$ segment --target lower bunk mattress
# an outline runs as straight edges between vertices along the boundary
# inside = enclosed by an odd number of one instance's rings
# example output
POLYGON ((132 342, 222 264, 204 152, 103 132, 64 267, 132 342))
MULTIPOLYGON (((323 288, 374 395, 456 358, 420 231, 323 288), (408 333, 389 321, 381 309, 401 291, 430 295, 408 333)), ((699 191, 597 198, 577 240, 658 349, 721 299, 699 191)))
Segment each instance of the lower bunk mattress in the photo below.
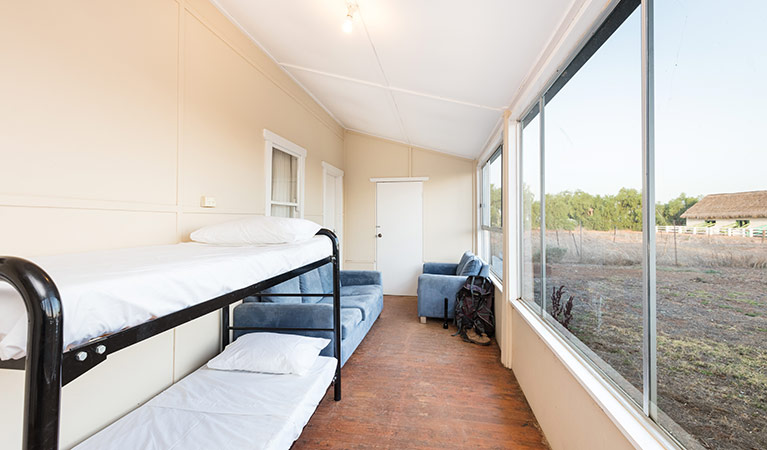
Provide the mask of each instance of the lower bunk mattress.
POLYGON ((328 357, 319 357, 307 375, 284 374, 280 375, 234 371, 213 370, 204 366, 183 379, 140 407, 77 446, 76 450, 131 449, 158 450, 183 449, 188 450, 237 449, 288 449, 299 436, 323 397, 335 374, 337 359, 328 357))

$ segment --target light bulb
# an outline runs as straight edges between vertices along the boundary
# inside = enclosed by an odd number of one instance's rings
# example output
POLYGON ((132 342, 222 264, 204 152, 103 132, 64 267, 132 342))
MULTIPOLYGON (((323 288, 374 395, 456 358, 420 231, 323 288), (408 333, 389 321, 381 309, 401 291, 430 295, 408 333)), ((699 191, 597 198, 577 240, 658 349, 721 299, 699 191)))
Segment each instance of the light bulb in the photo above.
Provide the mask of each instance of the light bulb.
POLYGON ((346 33, 351 33, 353 29, 353 19, 350 13, 349 15, 347 15, 344 21, 342 26, 342 30, 346 33))

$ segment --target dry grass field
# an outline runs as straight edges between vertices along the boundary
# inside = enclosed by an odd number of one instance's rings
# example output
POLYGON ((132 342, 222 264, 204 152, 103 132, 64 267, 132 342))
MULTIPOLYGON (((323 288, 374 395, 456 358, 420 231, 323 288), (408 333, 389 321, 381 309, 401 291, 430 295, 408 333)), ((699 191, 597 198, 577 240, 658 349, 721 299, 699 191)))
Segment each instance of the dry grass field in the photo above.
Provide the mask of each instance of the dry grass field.
MULTIPOLYGON (((665 413, 660 422, 673 429, 669 417, 693 436, 705 448, 728 449, 767 449, 767 262, 767 243, 758 238, 676 235, 676 245, 672 234, 657 234, 658 376, 659 407, 665 413)), ((624 231, 612 232, 583 231, 582 235, 577 231, 559 231, 559 245, 555 231, 547 232, 547 300, 554 287, 565 286, 567 298, 574 294, 573 317, 569 327, 575 336, 638 390, 642 385, 642 304, 641 233, 624 231)))

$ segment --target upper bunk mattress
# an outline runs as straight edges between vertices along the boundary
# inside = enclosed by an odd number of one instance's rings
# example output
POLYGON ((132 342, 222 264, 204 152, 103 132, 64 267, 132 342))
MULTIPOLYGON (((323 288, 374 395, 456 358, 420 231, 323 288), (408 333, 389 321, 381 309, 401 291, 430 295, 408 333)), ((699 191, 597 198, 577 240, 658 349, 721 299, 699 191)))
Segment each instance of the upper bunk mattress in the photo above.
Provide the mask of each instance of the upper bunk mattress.
MULTIPOLYGON (((189 243, 41 257, 31 259, 51 276, 59 291, 63 307, 63 350, 82 344, 94 338, 119 331, 246 287, 330 256, 333 252, 330 240, 324 236, 316 236, 309 240, 297 243, 275 245, 231 247, 189 243)), ((25 305, 19 293, 8 284, 0 282, 0 360, 18 359, 26 355, 27 325, 25 305)))

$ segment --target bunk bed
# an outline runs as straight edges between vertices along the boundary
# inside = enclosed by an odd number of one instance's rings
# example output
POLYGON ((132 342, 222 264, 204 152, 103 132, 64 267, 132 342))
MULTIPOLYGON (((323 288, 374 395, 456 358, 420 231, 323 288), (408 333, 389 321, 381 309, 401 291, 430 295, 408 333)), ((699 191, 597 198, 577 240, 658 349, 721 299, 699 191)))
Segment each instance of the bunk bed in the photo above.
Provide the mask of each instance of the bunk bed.
MULTIPOLYGON (((329 263, 333 265, 333 293, 298 293, 293 295, 333 296, 333 328, 315 328, 310 330, 331 332, 334 337, 334 400, 341 400, 341 340, 339 254, 337 236, 327 229, 321 229, 306 245, 315 246, 313 252, 299 245, 286 246, 285 255, 274 245, 263 251, 257 259, 249 260, 235 249, 219 249, 212 263, 224 265, 213 282, 200 272, 188 274, 186 279, 205 284, 193 288, 194 295, 181 295, 181 300, 174 302, 169 294, 165 302, 151 302, 151 308, 141 298, 129 306, 140 305, 132 309, 117 299, 108 298, 96 299, 86 305, 105 314, 115 303, 130 311, 117 322, 97 321, 96 329, 65 327, 64 313, 88 308, 63 306, 59 289, 53 279, 38 264, 16 257, 0 257, 0 281, 5 281, 20 295, 26 308, 27 339, 19 338, 19 326, 14 326, 10 333, 12 339, 0 348, 0 369, 25 370, 23 449, 58 449, 61 393, 63 387, 107 359, 113 353, 207 314, 221 310, 221 349, 228 345, 233 331, 243 331, 232 326, 230 320, 230 305, 250 296, 259 295, 264 290, 329 263), (243 282, 250 269, 258 268, 269 277, 251 275, 250 282, 243 282), (197 298, 204 292, 215 292, 211 299, 197 298), (330 246, 318 246, 317 240, 330 240, 330 246), (292 267, 288 261, 297 258, 301 267, 292 267), (15 350, 14 360, 7 356, 15 350), (23 357, 18 353, 23 346, 23 357), (275 274, 275 267, 282 270, 275 274)), ((155 264, 151 270, 128 272, 125 286, 134 285, 128 294, 141 294, 140 279, 178 282, 178 265, 170 265, 165 274, 161 264, 155 264)), ((195 244, 177 244, 188 263, 185 267, 196 266, 206 273, 205 262, 211 259, 195 244)), ((310 331, 306 328, 262 328, 248 328, 248 331, 310 331)), ((109 278, 117 282, 119 273, 111 273, 109 278)), ((68 320, 84 323, 82 319, 68 316, 68 320)), ((154 253, 153 260, 162 262, 163 258, 154 253)), ((68 287, 61 283, 62 292, 68 287)))

